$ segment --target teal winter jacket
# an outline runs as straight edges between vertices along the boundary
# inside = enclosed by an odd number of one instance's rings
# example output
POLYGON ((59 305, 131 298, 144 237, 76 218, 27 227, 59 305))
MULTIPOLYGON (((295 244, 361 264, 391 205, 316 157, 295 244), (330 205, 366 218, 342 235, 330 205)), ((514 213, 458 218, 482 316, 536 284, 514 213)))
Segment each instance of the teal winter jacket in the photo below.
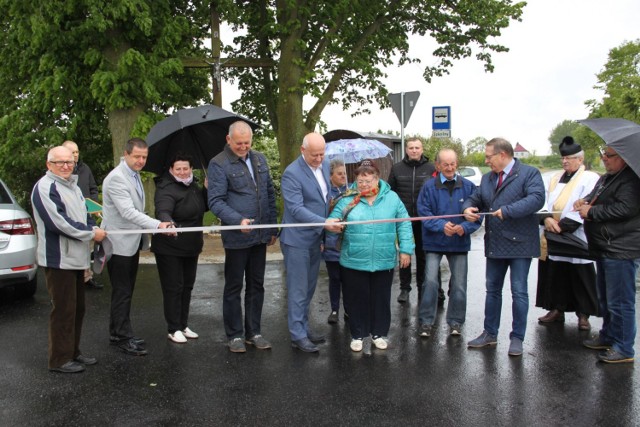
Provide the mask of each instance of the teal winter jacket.
MULTIPOLYGON (((341 247, 340 264, 345 267, 356 270, 370 272, 394 269, 397 264, 397 243, 401 253, 412 254, 415 248, 412 229, 409 220, 404 222, 348 225, 345 229, 341 247)), ((406 208, 396 193, 391 190, 389 184, 380 179, 380 192, 371 207, 364 198, 351 210, 346 221, 359 221, 400 218, 409 218, 406 208)), ((344 208, 352 201, 354 196, 343 198, 332 211, 328 218, 342 218, 344 208)))

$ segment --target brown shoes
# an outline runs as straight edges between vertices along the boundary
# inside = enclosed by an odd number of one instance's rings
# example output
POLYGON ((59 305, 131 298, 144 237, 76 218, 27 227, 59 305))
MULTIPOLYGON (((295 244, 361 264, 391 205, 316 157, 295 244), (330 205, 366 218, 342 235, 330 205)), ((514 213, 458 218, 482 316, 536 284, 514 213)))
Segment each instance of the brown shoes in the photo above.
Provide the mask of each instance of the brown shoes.
POLYGON ((582 331, 588 331, 592 328, 588 319, 588 315, 580 314, 578 314, 578 329, 582 331))
POLYGON ((565 321, 564 314, 562 311, 555 309, 550 311, 545 315, 537 319, 541 323, 550 323, 557 322, 562 323, 565 321))

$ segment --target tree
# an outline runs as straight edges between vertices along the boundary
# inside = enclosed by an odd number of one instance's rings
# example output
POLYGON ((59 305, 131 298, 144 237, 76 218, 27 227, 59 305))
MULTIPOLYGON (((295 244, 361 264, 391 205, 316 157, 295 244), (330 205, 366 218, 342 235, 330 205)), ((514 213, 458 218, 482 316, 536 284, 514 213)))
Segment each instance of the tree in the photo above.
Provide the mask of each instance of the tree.
POLYGON ((424 70, 424 76, 427 81, 447 73, 455 60, 472 56, 484 63, 486 71, 492 71, 491 53, 508 51, 506 47, 496 43, 496 39, 512 20, 520 20, 525 2, 512 3, 508 0, 443 0, 426 2, 422 0, 369 0, 365 1, 343 0, 218 0, 217 8, 237 32, 233 45, 224 47, 227 54, 240 52, 244 55, 275 59, 279 65, 273 68, 227 70, 228 75, 237 81, 243 94, 241 100, 233 104, 233 109, 263 123, 270 123, 277 137, 282 165, 286 167, 298 154, 298 147, 305 133, 314 130, 325 107, 330 104, 341 104, 344 109, 356 107, 356 114, 367 113, 372 104, 388 105, 387 92, 382 82, 385 66, 421 61, 409 55, 409 35, 430 36, 437 45, 424 70), (307 110, 303 101, 313 101, 307 110))
POLYGON ((474 153, 484 153, 485 146, 488 141, 486 138, 482 137, 477 137, 467 142, 466 147, 466 154, 468 155, 474 153))
POLYGON ((0 103, 0 166, 5 178, 24 197, 44 169, 45 153, 49 147, 60 144, 64 139, 73 139, 78 142, 87 161, 101 177, 122 154, 124 143, 130 136, 145 136, 150 126, 171 108, 194 104, 207 97, 208 77, 205 71, 184 69, 179 57, 206 54, 202 41, 207 36, 208 2, 184 0, 117 0, 109 2, 94 0, 27 2, 20 0, 1 0, 0 5, 2 31, 0 42, 0 86, 4 95, 0 103))
POLYGON ((549 141, 551 146, 551 153, 559 156, 559 145, 565 137, 570 136, 574 137, 574 131, 580 126, 577 122, 570 120, 564 120, 553 129, 549 137, 549 141))
MULTIPOLYGON (((599 101, 592 99, 585 102, 590 109, 589 118, 611 117, 624 118, 636 122, 640 122, 640 39, 632 42, 626 42, 610 51, 607 61, 602 72, 597 75, 598 83, 593 87, 604 92, 603 100, 599 101)), ((603 142, 597 135, 584 126, 579 126, 574 135, 586 152, 585 163, 589 166, 599 161, 598 152, 603 142)))
POLYGON ((636 122, 640 122, 640 39, 632 42, 626 42, 610 51, 608 60, 604 67, 604 70, 597 75, 598 83, 594 88, 604 91, 603 101, 589 100, 585 103, 591 108, 590 117, 611 117, 624 118, 636 122))

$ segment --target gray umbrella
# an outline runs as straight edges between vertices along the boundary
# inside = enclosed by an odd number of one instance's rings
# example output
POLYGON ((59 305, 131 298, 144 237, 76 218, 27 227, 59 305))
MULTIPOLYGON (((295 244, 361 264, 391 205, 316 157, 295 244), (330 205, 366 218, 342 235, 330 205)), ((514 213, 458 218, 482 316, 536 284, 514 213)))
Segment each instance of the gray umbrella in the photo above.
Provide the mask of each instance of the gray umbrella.
POLYGON ((146 141, 149 146, 149 155, 144 170, 160 174, 168 170, 169 162, 178 151, 193 156, 193 167, 206 169, 211 158, 221 152, 226 144, 226 137, 230 125, 234 122, 240 120, 245 121, 255 130, 259 125, 241 116, 213 105, 203 105, 198 107, 178 110, 170 116, 154 125, 147 136, 146 141))
POLYGON ((592 119, 577 120, 578 122, 588 127, 599 136, 603 139, 606 145, 614 149, 625 161, 638 176, 640 176, 640 125, 625 119, 615 118, 598 118, 592 119))

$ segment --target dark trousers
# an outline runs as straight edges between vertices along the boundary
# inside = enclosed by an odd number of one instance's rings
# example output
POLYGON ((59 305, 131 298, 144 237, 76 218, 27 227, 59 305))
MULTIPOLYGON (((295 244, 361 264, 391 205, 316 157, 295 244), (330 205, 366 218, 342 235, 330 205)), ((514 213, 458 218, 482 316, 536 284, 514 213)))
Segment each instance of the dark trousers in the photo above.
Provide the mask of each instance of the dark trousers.
POLYGON ((344 310, 348 315, 348 309, 347 311, 348 304, 344 297, 344 290, 342 285, 339 261, 325 261, 329 279, 329 288, 331 311, 339 312, 341 293, 343 294, 343 304, 344 310))
POLYGON ((50 297, 52 306, 49 319, 48 344, 48 368, 57 368, 72 360, 81 354, 79 348, 83 320, 85 312, 85 295, 84 270, 63 270, 51 268, 44 268, 47 289, 50 297))
MULTIPOLYGON (((415 253, 417 265, 416 266, 416 285, 420 296, 425 277, 425 269, 426 261, 422 243, 422 225, 421 221, 413 221, 411 222, 415 244, 415 253)), ((400 289, 411 291, 412 268, 410 263, 407 267, 399 269, 400 289)))
POLYGON ((182 331, 187 328, 188 324, 189 311, 192 291, 195 283, 198 260, 198 256, 183 257, 179 256, 158 254, 154 253, 159 274, 163 297, 164 314, 167 324, 168 332, 172 334, 178 330, 182 331))
POLYGON ((369 336, 386 336, 389 331, 391 318, 390 299, 394 269, 372 272, 367 272, 341 267, 341 277, 344 288, 345 300, 348 304, 349 310, 349 326, 352 338, 357 339, 369 336))
POLYGON ((243 279, 246 284, 244 299, 244 336, 248 338, 261 333, 261 317, 264 298, 264 279, 266 259, 266 244, 262 244, 243 249, 225 249, 225 284, 223 298, 223 316, 226 335, 230 339, 243 337, 241 296, 243 285, 243 279))
POLYGON ((110 335, 124 340, 133 337, 134 335, 130 319, 130 313, 132 297, 135 285, 139 261, 139 251, 132 256, 112 255, 107 264, 112 289, 110 319, 110 335))

